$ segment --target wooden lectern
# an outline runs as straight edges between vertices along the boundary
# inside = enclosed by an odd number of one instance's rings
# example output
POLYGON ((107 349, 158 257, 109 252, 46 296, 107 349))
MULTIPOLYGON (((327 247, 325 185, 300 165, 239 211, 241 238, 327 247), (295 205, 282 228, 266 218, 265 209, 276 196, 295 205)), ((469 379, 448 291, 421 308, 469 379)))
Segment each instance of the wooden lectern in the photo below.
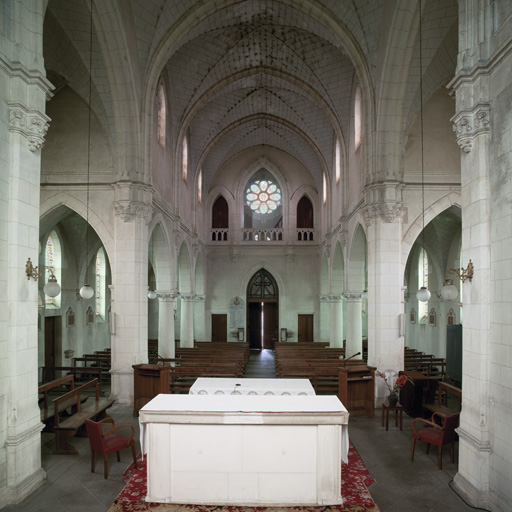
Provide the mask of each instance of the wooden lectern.
POLYGON ((161 365, 151 364, 139 364, 132 366, 134 370, 134 402, 133 415, 138 416, 139 409, 160 393, 170 393, 170 367, 161 365))
POLYGON ((352 416, 366 415, 373 418, 375 413, 375 405, 374 401, 375 387, 375 371, 376 367, 372 367, 365 365, 349 365, 344 368, 339 368, 339 373, 338 396, 340 400, 352 416))

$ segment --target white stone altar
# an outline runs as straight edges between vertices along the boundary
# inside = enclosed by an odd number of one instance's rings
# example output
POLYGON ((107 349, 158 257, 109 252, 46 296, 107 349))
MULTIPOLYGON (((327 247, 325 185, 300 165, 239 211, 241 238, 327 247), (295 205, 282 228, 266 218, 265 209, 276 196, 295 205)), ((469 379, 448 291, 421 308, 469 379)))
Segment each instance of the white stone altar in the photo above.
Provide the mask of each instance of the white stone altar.
POLYGON ((139 410, 144 453, 147 449, 147 501, 169 503, 260 505, 318 505, 341 504, 342 425, 347 425, 349 414, 336 396, 200 395, 176 395, 160 394, 139 410))
POLYGON ((308 379, 275 379, 253 378, 214 378, 200 377, 194 383, 190 389, 188 394, 199 395, 316 395, 313 387, 308 379))

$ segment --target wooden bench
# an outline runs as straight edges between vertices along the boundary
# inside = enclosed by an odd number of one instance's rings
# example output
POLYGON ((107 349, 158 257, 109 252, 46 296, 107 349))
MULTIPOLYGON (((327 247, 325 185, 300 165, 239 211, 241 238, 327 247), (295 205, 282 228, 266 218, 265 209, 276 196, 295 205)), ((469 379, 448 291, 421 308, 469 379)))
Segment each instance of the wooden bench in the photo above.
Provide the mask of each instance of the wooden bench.
POLYGON ((41 406, 41 420, 45 425, 44 431, 51 431, 53 426, 54 409, 49 407, 49 396, 52 394, 57 394, 62 395, 74 389, 74 379, 72 375, 67 375, 67 376, 55 379, 49 382, 39 385, 38 389, 40 408, 41 406))
POLYGON ((99 420, 107 416, 106 410, 114 404, 114 399, 100 397, 100 390, 98 379, 94 379, 89 382, 78 387, 53 400, 54 410, 54 422, 56 453, 63 454, 78 454, 77 450, 69 441, 85 424, 85 419, 99 420), (94 390, 95 399, 90 402, 84 407, 82 403, 82 398, 93 398, 86 393, 90 392, 94 390), (71 408, 71 416, 67 417, 61 417, 61 414, 71 408))
POLYGON ((439 413, 445 416, 456 413, 461 411, 462 393, 462 389, 445 382, 440 381, 438 385, 438 392, 437 403, 423 403, 422 406, 424 411, 429 411, 428 416, 434 413, 439 413), (448 395, 454 395, 457 400, 457 404, 454 406, 448 406, 448 395))

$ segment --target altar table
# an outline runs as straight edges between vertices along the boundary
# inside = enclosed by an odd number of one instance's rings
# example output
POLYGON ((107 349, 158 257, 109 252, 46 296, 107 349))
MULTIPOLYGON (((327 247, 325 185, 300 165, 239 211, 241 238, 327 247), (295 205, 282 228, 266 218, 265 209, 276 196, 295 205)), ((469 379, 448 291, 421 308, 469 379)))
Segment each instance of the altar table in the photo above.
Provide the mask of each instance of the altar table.
POLYGON ((213 378, 199 377, 194 383, 190 389, 188 394, 199 395, 315 395, 315 390, 308 379, 276 379, 254 378, 213 378))
POLYGON ((200 395, 180 395, 160 394, 138 411, 144 452, 147 450, 147 492, 146 501, 166 503, 260 505, 326 505, 341 504, 342 425, 347 425, 349 414, 336 396, 200 395))

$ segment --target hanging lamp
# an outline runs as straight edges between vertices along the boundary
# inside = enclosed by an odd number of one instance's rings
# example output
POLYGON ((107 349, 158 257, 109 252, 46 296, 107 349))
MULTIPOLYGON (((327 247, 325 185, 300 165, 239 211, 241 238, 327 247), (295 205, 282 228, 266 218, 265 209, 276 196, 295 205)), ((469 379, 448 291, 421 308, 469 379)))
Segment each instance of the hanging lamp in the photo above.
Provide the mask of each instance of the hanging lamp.
MULTIPOLYGON (((425 210, 424 187, 424 130, 423 107, 423 69, 422 46, 422 2, 420 2, 419 33, 419 43, 420 65, 420 118, 421 140, 421 165, 422 187, 422 235, 423 257, 423 271, 424 273, 425 261, 425 210)), ((417 299, 422 302, 427 302, 431 296, 431 292, 423 285, 418 291, 416 295, 417 299)))
POLYGON ((88 138, 87 161, 87 198, 86 202, 87 206, 86 217, 86 239, 85 252, 86 250, 85 284, 80 289, 79 294, 84 299, 91 299, 94 295, 94 289, 87 283, 88 271, 89 232, 89 223, 88 219, 89 213, 89 197, 90 175, 91 124, 91 113, 92 107, 91 103, 92 97, 92 50, 93 28, 93 3, 91 0, 90 25, 90 44, 89 67, 89 101, 88 124, 88 138))

